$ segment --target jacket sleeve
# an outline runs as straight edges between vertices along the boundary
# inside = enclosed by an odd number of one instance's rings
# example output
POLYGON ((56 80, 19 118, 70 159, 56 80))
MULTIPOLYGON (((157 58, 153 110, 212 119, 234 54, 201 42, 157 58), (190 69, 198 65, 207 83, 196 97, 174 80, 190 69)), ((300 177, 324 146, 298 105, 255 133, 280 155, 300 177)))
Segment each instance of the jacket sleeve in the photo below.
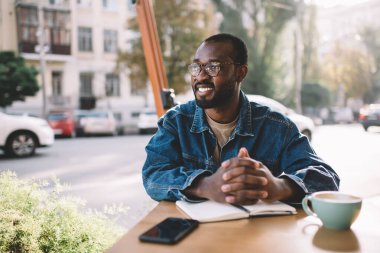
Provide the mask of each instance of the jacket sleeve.
POLYGON ((318 156, 311 146, 306 136, 300 134, 296 126, 294 125, 289 128, 284 144, 284 148, 281 156, 279 165, 282 171, 280 177, 284 177, 288 178, 298 185, 304 192, 306 194, 312 193, 318 191, 338 191, 340 179, 336 172, 318 156))
POLYGON ((142 170, 143 184, 146 191, 151 198, 158 201, 165 200, 174 201, 182 199, 197 202, 197 200, 193 200, 186 197, 181 191, 190 186, 194 179, 203 174, 212 174, 212 172, 204 169, 205 168, 194 169, 190 169, 183 166, 182 151, 176 127, 172 122, 161 118, 158 123, 158 129, 156 133, 151 139, 145 149, 147 156, 145 163, 142 170))

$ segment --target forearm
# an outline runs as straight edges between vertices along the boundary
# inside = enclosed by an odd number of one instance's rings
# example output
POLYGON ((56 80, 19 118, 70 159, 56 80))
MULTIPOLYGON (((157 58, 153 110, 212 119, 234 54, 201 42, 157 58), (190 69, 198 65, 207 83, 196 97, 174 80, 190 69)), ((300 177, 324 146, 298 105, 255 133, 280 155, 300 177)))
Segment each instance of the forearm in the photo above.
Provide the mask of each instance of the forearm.
POLYGON ((210 197, 208 193, 210 192, 209 189, 208 184, 209 186, 209 177, 204 175, 202 175, 197 178, 196 178, 191 185, 182 191, 187 197, 192 198, 209 199, 210 197))
POLYGON ((147 192, 153 199, 158 201, 165 200, 174 201, 187 198, 192 196, 185 193, 186 190, 194 185, 198 179, 204 177, 204 175, 208 175, 210 172, 206 170, 194 170, 190 175, 188 170, 183 167, 178 167, 172 168, 168 170, 163 170, 159 168, 154 166, 144 167, 143 172, 143 180, 144 186, 147 192))
POLYGON ((279 192, 278 200, 284 201, 297 202, 301 200, 304 197, 305 193, 303 189, 290 179, 288 178, 279 178, 279 187, 278 194, 279 192))
POLYGON ((303 190, 304 194, 315 192, 315 191, 338 190, 340 181, 339 177, 335 171, 317 155, 310 145, 306 138, 300 138, 298 134, 294 134, 288 144, 283 151, 283 154, 280 160, 279 167, 285 169, 280 169, 281 173, 280 178, 288 179, 297 187, 303 190), (302 152, 298 151, 302 150, 302 152))

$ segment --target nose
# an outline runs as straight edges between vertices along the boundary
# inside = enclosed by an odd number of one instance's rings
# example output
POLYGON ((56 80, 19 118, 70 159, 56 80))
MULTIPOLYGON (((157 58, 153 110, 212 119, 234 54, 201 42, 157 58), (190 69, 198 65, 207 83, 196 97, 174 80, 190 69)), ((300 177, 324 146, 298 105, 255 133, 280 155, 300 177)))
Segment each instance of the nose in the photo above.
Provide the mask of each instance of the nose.
POLYGON ((205 67, 206 66, 202 66, 201 69, 200 74, 199 72, 198 76, 194 77, 193 76, 194 82, 201 82, 205 80, 210 80, 212 77, 206 72, 205 67))

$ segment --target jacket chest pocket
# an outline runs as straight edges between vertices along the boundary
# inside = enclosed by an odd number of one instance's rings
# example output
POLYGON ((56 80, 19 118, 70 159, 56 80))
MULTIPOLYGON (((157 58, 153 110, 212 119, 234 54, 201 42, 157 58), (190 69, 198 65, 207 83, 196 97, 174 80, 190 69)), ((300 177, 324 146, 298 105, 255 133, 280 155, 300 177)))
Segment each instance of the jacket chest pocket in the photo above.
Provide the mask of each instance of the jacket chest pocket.
POLYGON ((182 155, 184 163, 184 167, 188 168, 189 169, 206 169, 214 171, 215 164, 212 158, 212 157, 207 158, 201 155, 196 155, 192 154, 182 153, 182 155))

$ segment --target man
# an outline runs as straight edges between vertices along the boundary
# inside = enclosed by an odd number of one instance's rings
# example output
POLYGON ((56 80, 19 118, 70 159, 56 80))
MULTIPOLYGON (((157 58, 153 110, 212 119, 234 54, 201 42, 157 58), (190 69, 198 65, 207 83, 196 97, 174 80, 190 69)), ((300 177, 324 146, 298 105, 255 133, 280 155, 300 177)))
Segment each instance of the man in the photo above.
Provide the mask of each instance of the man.
POLYGON ((287 117, 268 108, 249 101, 241 90, 241 83, 247 73, 247 49, 245 43, 237 37, 227 34, 217 34, 206 39, 199 47, 189 68, 195 100, 175 107, 167 112, 158 122, 158 131, 152 138, 146 148, 147 158, 142 171, 144 187, 149 195, 156 200, 178 200, 197 201, 208 199, 223 203, 240 204, 255 204, 259 199, 269 202, 278 200, 299 203, 306 193, 324 190, 338 190, 339 178, 332 168, 321 160, 312 149, 308 140, 287 117))

